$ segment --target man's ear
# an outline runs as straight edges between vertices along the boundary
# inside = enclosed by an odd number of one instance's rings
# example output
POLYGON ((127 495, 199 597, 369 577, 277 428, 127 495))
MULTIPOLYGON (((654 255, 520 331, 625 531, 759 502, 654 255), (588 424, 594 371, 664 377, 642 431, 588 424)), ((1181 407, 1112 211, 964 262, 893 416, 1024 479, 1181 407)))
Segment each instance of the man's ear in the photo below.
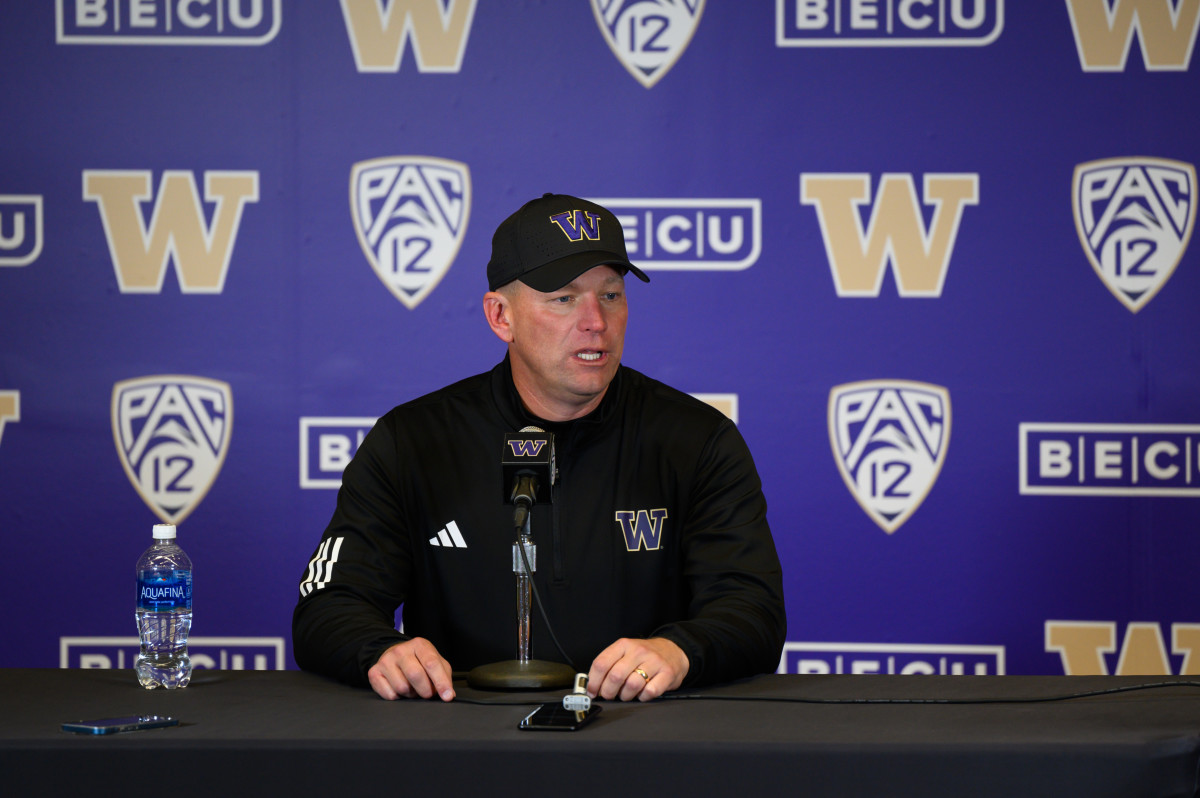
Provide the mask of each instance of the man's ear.
POLYGON ((488 324, 497 337, 506 343, 512 343, 513 335, 511 327, 511 299, 504 294, 496 291, 490 291, 483 296, 483 310, 488 324))

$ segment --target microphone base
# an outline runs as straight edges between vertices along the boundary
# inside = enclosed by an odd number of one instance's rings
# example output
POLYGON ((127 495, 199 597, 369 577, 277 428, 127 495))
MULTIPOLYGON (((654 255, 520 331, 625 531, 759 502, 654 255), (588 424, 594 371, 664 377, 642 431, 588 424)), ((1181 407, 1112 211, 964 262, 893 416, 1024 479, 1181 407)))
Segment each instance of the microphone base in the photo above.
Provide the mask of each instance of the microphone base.
POLYGON ((486 690, 544 690, 571 687, 574 682, 575 672, 566 664, 537 660, 523 662, 512 660, 474 667, 467 675, 467 683, 471 688, 486 690))

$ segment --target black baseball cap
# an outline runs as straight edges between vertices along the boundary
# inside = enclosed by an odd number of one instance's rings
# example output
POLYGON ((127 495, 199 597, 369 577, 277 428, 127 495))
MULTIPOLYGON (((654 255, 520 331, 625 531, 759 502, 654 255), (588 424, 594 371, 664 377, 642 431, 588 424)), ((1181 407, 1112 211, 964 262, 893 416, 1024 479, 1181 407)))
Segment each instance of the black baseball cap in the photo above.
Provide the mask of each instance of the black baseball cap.
POLYGON ((631 272, 644 282, 649 282, 649 277, 628 260, 622 228, 614 214, 598 204, 568 195, 548 193, 528 202, 501 223, 493 236, 492 253, 487 270, 490 291, 518 279, 536 290, 546 293, 558 290, 595 266, 608 265, 624 272, 631 272))

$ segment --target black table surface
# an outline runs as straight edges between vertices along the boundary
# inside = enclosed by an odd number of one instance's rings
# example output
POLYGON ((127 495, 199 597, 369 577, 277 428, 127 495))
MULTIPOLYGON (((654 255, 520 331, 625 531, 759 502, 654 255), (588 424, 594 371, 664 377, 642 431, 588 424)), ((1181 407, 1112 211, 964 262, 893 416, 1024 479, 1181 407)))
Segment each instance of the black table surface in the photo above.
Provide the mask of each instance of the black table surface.
POLYGON ((130 670, 0 669, 0 795, 146 794, 147 784, 171 783, 165 795, 310 794, 374 790, 433 791, 446 795, 734 795, 786 791, 785 795, 1126 796, 1196 796, 1200 755, 1200 681, 1162 677, 970 676, 821 676, 769 675, 702 690, 686 690, 648 704, 606 701, 596 721, 578 732, 520 732, 517 723, 541 701, 558 702, 565 691, 486 693, 456 683, 457 701, 383 701, 369 692, 296 671, 197 671, 188 689, 143 691, 130 670), (176 727, 105 736, 83 736, 61 731, 62 722, 136 714, 166 714, 181 720, 176 727))

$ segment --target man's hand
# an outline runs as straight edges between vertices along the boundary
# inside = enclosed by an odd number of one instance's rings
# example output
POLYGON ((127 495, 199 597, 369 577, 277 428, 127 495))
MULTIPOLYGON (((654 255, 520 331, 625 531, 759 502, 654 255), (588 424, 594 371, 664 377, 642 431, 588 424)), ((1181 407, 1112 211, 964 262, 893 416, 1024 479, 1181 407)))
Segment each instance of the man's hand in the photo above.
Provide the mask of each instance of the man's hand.
POLYGON ((610 699, 649 701, 680 686, 690 666, 687 655, 673 642, 664 638, 638 639, 622 638, 601 652, 594 661, 589 672, 588 688, 590 695, 610 699))
POLYGON ((427 639, 417 637, 388 648, 368 672, 368 681, 377 694, 388 701, 403 697, 419 697, 428 699, 436 694, 444 701, 452 701, 455 695, 452 685, 452 668, 427 639))

